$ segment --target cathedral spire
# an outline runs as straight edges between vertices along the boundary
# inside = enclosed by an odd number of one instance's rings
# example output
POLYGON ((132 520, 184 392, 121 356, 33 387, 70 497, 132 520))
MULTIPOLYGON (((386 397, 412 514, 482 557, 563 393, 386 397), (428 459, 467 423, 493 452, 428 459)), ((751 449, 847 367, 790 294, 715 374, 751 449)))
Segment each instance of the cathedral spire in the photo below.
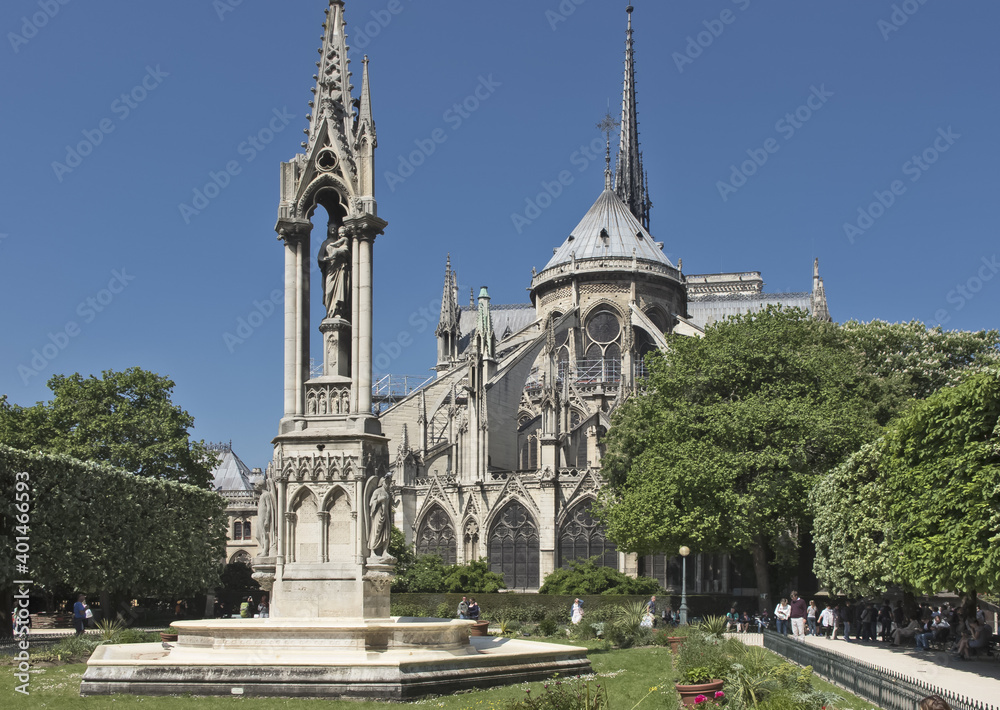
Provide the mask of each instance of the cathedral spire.
POLYGON ((331 128, 346 135, 348 131, 352 104, 351 92, 353 88, 349 63, 343 0, 331 0, 326 11, 327 18, 323 25, 324 32, 315 79, 317 84, 313 91, 315 98, 311 104, 314 110, 310 128, 308 129, 309 139, 307 147, 311 148, 318 141, 323 142, 322 131, 327 119, 332 123, 331 128))
POLYGON ((645 179, 639 142, 632 20, 633 6, 627 7, 628 19, 626 38, 625 67, 619 150, 615 178, 615 191, 632 213, 641 223, 645 229, 649 229, 649 214, 651 206, 646 189, 645 179))
POLYGON ((447 259, 439 323, 435 333, 438 340, 438 362, 436 368, 440 373, 446 370, 458 359, 460 332, 460 308, 458 304, 458 293, 457 274, 452 270, 449 253, 447 259))

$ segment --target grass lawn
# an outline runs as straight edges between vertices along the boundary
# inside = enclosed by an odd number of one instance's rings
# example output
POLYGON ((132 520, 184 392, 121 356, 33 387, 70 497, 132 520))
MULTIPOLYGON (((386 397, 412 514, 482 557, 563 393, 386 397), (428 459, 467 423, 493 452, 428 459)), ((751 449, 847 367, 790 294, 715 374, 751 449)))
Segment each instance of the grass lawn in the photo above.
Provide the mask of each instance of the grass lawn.
MULTIPOLYGON (((385 706, 384 702, 338 701, 334 700, 172 696, 168 697, 104 696, 80 698, 79 687, 86 665, 75 664, 39 668, 32 671, 28 697, 14 691, 15 681, 10 667, 0 668, 0 694, 4 699, 2 706, 9 710, 24 710, 42 708, 49 710, 105 710, 124 707, 139 706, 153 710, 175 710, 195 708, 237 708, 249 710, 320 707, 332 710, 360 710, 385 706)), ((576 645, 587 646, 595 677, 589 682, 594 686, 600 684, 608 689, 611 707, 615 710, 629 710, 639 702, 639 710, 675 710, 679 705, 672 681, 673 671, 669 649, 658 647, 606 651, 600 641, 576 645), (650 693, 652 686, 658 689, 650 693)), ((543 692, 542 682, 459 693, 455 695, 425 698, 405 704, 417 707, 442 708, 449 710, 489 710, 508 699, 524 697, 526 688, 531 687, 533 695, 543 692)), ((816 683, 841 695, 845 700, 837 710, 870 710, 873 706, 817 679, 816 683)))

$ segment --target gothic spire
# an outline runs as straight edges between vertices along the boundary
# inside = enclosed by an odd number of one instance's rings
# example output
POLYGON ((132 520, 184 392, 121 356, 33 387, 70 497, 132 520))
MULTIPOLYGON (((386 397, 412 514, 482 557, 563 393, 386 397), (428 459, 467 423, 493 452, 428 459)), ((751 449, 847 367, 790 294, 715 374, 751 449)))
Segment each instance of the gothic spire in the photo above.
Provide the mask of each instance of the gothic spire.
POLYGON ((487 287, 483 286, 479 294, 476 327, 474 338, 476 346, 485 359, 491 360, 495 359, 496 349, 496 339, 493 327, 490 305, 490 298, 487 287))
POLYGON ((439 336, 458 332, 460 312, 457 299, 458 295, 457 274, 452 270, 449 253, 447 259, 439 323, 436 333, 439 336))
POLYGON ((362 85, 358 109, 358 125, 357 132, 360 137, 361 132, 366 130, 371 134, 373 147, 377 147, 377 143, 374 120, 372 114, 368 66, 369 62, 366 54, 363 61, 363 74, 362 85))
POLYGON ((645 179, 639 142, 633 36, 631 17, 634 8, 630 5, 627 9, 628 19, 626 38, 625 66, 619 152, 617 160, 615 180, 615 191, 632 213, 641 223, 645 229, 649 229, 649 216, 651 205, 646 189, 645 179))
POLYGON ((309 131, 308 147, 312 147, 318 140, 322 140, 321 131, 326 119, 330 120, 333 129, 346 135, 348 133, 352 102, 351 92, 353 88, 349 67, 348 48, 346 41, 346 25, 343 0, 330 0, 326 13, 327 17, 323 25, 324 30, 323 43, 319 50, 320 60, 317 64, 318 70, 314 77, 318 83, 313 92, 316 98, 312 102, 314 114, 309 131))

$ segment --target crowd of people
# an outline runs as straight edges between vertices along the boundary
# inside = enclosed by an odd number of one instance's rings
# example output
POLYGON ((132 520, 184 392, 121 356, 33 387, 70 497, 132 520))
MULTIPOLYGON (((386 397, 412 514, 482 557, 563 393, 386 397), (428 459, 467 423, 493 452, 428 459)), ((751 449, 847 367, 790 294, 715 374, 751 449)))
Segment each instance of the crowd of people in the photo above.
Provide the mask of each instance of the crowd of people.
POLYGON ((961 608, 945 605, 934 606, 926 604, 919 605, 913 614, 907 615, 900 600, 893 607, 887 599, 880 604, 865 601, 840 603, 833 601, 826 603, 821 612, 814 600, 807 604, 793 591, 789 598, 782 598, 774 612, 778 634, 791 634, 798 638, 810 635, 836 639, 839 633, 846 642, 879 642, 895 647, 913 644, 919 651, 929 651, 933 645, 953 650, 957 658, 967 659, 978 652, 990 653, 994 631, 981 607, 977 607, 976 615, 963 617, 961 608))

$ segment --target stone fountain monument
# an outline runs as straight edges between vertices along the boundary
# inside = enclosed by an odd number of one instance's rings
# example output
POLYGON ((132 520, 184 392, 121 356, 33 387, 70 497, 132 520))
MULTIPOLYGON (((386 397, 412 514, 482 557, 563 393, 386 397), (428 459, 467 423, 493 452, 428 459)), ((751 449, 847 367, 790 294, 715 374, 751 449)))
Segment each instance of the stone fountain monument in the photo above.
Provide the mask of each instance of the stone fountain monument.
POLYGON ((394 497, 389 467, 389 442, 372 410, 372 304, 373 244, 388 224, 378 217, 374 191, 375 134, 366 56, 359 100, 353 101, 343 0, 329 0, 304 151, 282 165, 277 233, 285 253, 284 411, 274 443, 275 453, 259 495, 257 533, 260 549, 252 575, 270 595, 270 618, 176 621, 177 643, 100 646, 90 659, 80 690, 85 695, 121 693, 336 697, 397 699, 590 671, 585 648, 470 635, 471 621, 390 617, 390 593, 395 561, 388 552, 394 497), (328 223, 317 256, 325 316, 317 328, 322 338, 323 371, 315 378, 310 371, 310 278, 312 271, 311 230, 316 207, 323 207, 328 223))

